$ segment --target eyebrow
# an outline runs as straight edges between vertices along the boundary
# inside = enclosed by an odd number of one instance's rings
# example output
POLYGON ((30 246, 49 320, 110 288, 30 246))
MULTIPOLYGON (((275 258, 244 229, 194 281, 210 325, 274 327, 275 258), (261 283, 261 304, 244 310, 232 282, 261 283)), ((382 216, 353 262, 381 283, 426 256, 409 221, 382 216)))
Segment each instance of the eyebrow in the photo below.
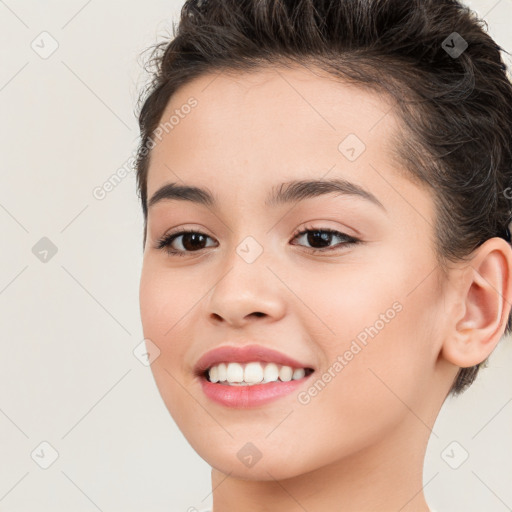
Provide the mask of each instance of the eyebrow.
MULTIPOLYGON (((286 182, 272 188, 270 193, 265 202, 266 207, 274 207, 287 203, 301 201, 307 199, 334 193, 338 195, 355 196, 366 200, 387 211, 377 197, 359 185, 340 178, 325 180, 297 180, 286 182)), ((188 201, 214 208, 218 203, 214 195, 206 188, 187 185, 180 185, 176 183, 168 183, 157 190, 149 200, 148 209, 160 202, 166 200, 175 200, 188 201)))

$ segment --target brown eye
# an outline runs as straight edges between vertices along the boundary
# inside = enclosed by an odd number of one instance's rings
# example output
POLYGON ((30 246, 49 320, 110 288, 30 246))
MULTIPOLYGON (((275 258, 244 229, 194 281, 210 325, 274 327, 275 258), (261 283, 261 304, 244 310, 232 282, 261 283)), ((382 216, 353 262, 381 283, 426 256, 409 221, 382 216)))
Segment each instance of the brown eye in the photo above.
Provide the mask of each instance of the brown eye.
POLYGON ((205 248, 206 248, 205 243, 209 236, 201 232, 187 231, 181 231, 177 232, 171 233, 158 240, 157 249, 164 249, 171 255, 176 255, 181 256, 186 254, 189 252, 197 252, 205 248))
POLYGON ((337 245, 342 246, 348 246, 359 242, 359 240, 355 238, 335 230, 329 229, 311 228, 313 229, 306 229, 295 234, 294 239, 302 237, 305 237, 305 242, 311 245, 312 252, 327 252, 332 250, 331 244, 334 238, 342 241, 337 245))

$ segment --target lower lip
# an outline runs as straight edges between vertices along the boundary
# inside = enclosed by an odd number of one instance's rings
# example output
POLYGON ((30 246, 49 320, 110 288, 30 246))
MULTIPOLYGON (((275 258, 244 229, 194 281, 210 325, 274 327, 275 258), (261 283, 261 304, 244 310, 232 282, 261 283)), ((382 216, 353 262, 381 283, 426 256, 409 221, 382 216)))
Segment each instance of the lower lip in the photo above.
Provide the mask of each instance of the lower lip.
POLYGON ((200 377, 202 389, 206 396, 216 402, 228 407, 237 408, 249 408, 267 404, 283 396, 288 395, 299 388, 313 373, 300 379, 283 382, 279 381, 261 384, 246 386, 232 386, 223 384, 213 383, 209 381, 203 376, 200 377))

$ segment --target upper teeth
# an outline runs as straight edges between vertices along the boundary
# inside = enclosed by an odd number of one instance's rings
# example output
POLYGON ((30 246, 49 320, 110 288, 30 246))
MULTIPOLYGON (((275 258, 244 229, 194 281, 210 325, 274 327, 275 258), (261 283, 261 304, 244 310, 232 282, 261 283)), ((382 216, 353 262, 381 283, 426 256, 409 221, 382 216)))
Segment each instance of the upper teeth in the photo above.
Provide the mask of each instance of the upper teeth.
POLYGON ((270 382, 279 380, 284 381, 296 380, 305 376, 305 368, 300 368, 294 369, 290 366, 280 365, 273 363, 267 363, 264 369, 261 362, 250 362, 246 364, 242 364, 234 362, 223 363, 213 366, 209 369, 209 378, 211 382, 225 382, 243 385, 246 384, 257 384, 261 382, 270 382))

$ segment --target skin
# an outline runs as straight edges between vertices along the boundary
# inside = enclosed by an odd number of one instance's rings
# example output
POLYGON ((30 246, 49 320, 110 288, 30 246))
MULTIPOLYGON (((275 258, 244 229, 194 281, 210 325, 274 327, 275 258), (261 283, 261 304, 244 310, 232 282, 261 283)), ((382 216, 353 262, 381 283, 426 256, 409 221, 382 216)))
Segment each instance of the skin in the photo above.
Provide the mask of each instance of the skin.
MULTIPOLYGON (((431 191, 411 181, 390 154, 391 139, 400 126, 386 97, 321 76, 304 67, 264 69, 234 76, 226 74, 201 76, 176 91, 161 118, 165 120, 193 96, 199 104, 159 140, 152 151, 148 180, 148 198, 165 183, 178 182, 207 188, 219 199, 216 208, 185 201, 165 200, 150 207, 140 286, 140 306, 144 335, 160 348, 160 354, 151 366, 159 391, 172 417, 192 447, 212 468, 213 512, 244 511, 429 511, 423 492, 423 463, 430 432, 459 367, 477 364, 491 353, 503 333, 510 309, 512 252, 505 241, 494 237, 480 246, 466 263, 454 264, 443 274, 433 250, 435 215, 431 191), (302 391, 324 375, 364 329, 373 324, 398 301, 402 308, 307 404, 299 403, 296 392, 254 409, 231 409, 211 401, 204 394, 192 368, 202 354, 219 345, 257 343, 283 352, 317 369, 302 391), (292 179, 342 177, 374 193, 387 211, 357 196, 330 194, 272 208, 263 204, 270 188, 292 179), (181 257, 156 248, 157 240, 179 226, 208 235, 200 250, 181 257), (303 235, 293 239, 296 229, 331 229, 362 239, 360 244, 346 246, 334 235, 325 254, 309 252, 322 246, 303 235), (338 144, 351 132, 366 144, 366 150, 352 163, 338 149, 338 144), (263 247, 263 253, 250 265, 235 252, 239 243, 250 235, 263 247), (260 461, 248 468, 236 455, 249 441, 262 453, 260 461)), ((182 236, 172 246, 184 251, 182 236)))

